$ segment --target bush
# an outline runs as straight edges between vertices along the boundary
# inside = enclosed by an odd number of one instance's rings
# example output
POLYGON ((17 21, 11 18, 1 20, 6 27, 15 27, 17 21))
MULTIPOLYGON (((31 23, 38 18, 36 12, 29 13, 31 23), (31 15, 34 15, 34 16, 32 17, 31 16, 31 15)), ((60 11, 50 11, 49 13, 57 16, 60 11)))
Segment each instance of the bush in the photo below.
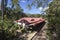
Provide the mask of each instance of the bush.
POLYGON ((50 3, 49 8, 47 11, 48 16, 47 14, 48 24, 48 31, 49 33, 48 34, 50 38, 50 40, 60 40, 60 1, 56 0, 52 0, 54 1, 50 3), (56 6, 55 7, 55 5, 56 5, 56 6), (56 35, 56 36, 55 37, 55 35, 56 35))

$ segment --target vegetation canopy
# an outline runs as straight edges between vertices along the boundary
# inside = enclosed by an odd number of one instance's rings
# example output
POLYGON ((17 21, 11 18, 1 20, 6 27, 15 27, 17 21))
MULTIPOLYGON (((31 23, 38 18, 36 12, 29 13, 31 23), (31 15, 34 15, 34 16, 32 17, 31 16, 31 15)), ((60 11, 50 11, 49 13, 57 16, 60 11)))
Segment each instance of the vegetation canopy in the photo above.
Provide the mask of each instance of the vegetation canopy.
MULTIPOLYGON (((49 36, 49 40, 60 40, 60 0, 52 0, 52 3, 51 1, 49 5, 48 1, 50 0, 34 0, 30 3, 27 4, 27 8, 31 9, 33 5, 34 6, 37 8, 41 7, 45 8, 45 7, 49 6, 49 10, 48 8, 45 12, 46 12, 46 15, 42 15, 36 14, 37 15, 33 14, 35 15, 27 14, 23 13, 24 10, 22 9, 19 2, 22 0, 10 0, 12 5, 10 6, 12 7, 7 7, 8 3, 8 0, 1 0, 1 4, 0 17, 0 40, 17 40, 18 36, 17 37, 16 30, 19 29, 20 30, 19 26, 17 24, 13 24, 15 23, 12 21, 17 20, 23 17, 41 17, 41 16, 47 19, 48 23, 48 28, 47 35, 49 36), (47 5, 44 5, 45 4, 47 5)), ((26 0, 28 2, 32 0, 26 0)), ((25 31, 25 30, 24 29, 24 31, 25 31)))

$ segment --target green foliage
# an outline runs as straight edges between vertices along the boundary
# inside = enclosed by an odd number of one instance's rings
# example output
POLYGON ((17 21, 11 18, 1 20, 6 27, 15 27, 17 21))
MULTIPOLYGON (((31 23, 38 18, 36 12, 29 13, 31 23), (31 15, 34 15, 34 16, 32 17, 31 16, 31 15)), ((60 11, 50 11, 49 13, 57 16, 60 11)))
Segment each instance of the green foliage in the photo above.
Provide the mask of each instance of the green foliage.
MULTIPOLYGON (((33 7, 31 6, 36 6, 34 7, 38 8, 42 6, 44 8, 45 7, 47 7, 45 6, 49 4, 48 1, 49 0, 32 0, 32 2, 27 4, 27 8, 30 9, 33 7), (43 4, 47 4, 45 5, 43 4)), ((29 2, 30 0, 27 1, 29 2)))
POLYGON ((54 1, 50 3, 49 8, 47 11, 47 13, 48 17, 47 15, 48 21, 48 28, 49 30, 47 31, 51 31, 48 33, 52 35, 50 35, 48 36, 50 36, 50 40, 60 40, 60 1, 58 0, 52 0, 54 1), (54 34, 56 34, 56 36, 53 35, 54 34))
POLYGON ((0 20, 0 40, 12 40, 18 37, 16 36, 17 34, 16 35, 16 30, 19 29, 17 25, 14 24, 12 20, 6 19, 8 20, 4 19, 2 23, 2 20, 0 20))
POLYGON ((40 18, 41 17, 45 19, 47 19, 47 15, 45 14, 27 14, 28 17, 35 17, 40 18))
MULTIPOLYGON (((14 24, 14 21, 20 18, 25 17, 25 16, 28 16, 21 11, 23 11, 20 6, 16 3, 16 6, 15 3, 14 4, 17 8, 9 8, 9 7, 7 7, 7 3, 6 3, 8 0, 6 0, 6 1, 2 0, 2 2, 1 3, 3 3, 3 4, 1 4, 2 6, 1 8, 4 8, 0 10, 0 40, 14 40, 17 39, 17 34, 16 31, 18 29, 20 28, 17 26, 17 24, 14 24), (2 17, 3 17, 3 20, 2 20, 2 17), (3 10, 1 11, 1 10, 3 10), (5 4, 4 3, 5 3, 5 4), (17 5, 18 5, 18 6, 17 5), (3 15, 3 16, 2 15, 3 15), (23 15, 23 16, 22 16, 23 15)), ((15 0, 14 2, 17 1, 15 0)))

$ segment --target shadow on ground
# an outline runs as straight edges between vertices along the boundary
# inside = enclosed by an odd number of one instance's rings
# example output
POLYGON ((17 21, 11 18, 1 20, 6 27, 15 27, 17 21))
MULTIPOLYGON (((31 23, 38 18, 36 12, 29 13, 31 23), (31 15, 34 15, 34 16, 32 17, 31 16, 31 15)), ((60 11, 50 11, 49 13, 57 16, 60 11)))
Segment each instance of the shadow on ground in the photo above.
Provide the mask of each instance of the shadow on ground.
POLYGON ((32 27, 32 31, 36 31, 39 32, 45 24, 47 22, 43 22, 36 25, 37 26, 32 27))

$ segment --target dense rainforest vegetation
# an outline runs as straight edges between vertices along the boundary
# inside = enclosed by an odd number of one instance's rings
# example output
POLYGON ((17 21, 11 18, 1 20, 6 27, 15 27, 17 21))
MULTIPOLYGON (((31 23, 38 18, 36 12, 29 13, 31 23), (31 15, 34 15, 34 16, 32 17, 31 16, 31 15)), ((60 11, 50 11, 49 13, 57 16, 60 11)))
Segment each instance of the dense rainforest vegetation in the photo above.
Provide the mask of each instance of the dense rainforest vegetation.
MULTIPOLYGON (((45 14, 27 14, 23 13, 24 10, 19 6, 19 2, 18 1, 20 0, 11 0, 12 5, 10 6, 12 7, 7 7, 8 1, 9 0, 1 0, 1 4, 0 17, 0 40, 19 40, 17 39, 18 37, 16 33, 16 30, 19 29, 21 29, 16 25, 18 24, 14 24, 14 22, 12 21, 17 20, 23 17, 41 17, 46 18, 46 19, 48 22, 48 26, 46 27, 48 27, 47 31, 48 29, 47 34, 49 38, 49 40, 60 40, 60 13, 59 15, 60 11, 60 0, 52 0, 52 2, 51 2, 48 4, 46 4, 50 7, 45 11, 47 13, 45 14)), ((29 11, 33 5, 37 7, 36 8, 42 7, 41 6, 44 8, 45 6, 44 4, 43 7, 42 4, 48 2, 48 0, 42 0, 44 1, 38 0, 34 0, 32 3, 27 5, 27 8, 29 8, 29 11), (34 4, 37 3, 37 5, 34 4)), ((29 1, 31 0, 26 0, 29 1)))
POLYGON ((11 40, 15 39, 16 40, 15 38, 17 38, 16 34, 16 30, 20 28, 15 24, 14 23, 13 21, 23 17, 27 17, 27 15, 23 13, 23 9, 21 9, 18 3, 18 0, 13 1, 15 0, 11 0, 12 4, 11 8, 9 7, 7 7, 8 1, 9 0, 1 0, 1 4, 0 17, 0 40, 11 40), (16 8, 13 7, 16 6, 16 8))
POLYGON ((54 0, 49 4, 49 8, 46 13, 47 13, 48 25, 48 30, 49 28, 48 33, 50 40, 60 40, 60 0, 54 0))

